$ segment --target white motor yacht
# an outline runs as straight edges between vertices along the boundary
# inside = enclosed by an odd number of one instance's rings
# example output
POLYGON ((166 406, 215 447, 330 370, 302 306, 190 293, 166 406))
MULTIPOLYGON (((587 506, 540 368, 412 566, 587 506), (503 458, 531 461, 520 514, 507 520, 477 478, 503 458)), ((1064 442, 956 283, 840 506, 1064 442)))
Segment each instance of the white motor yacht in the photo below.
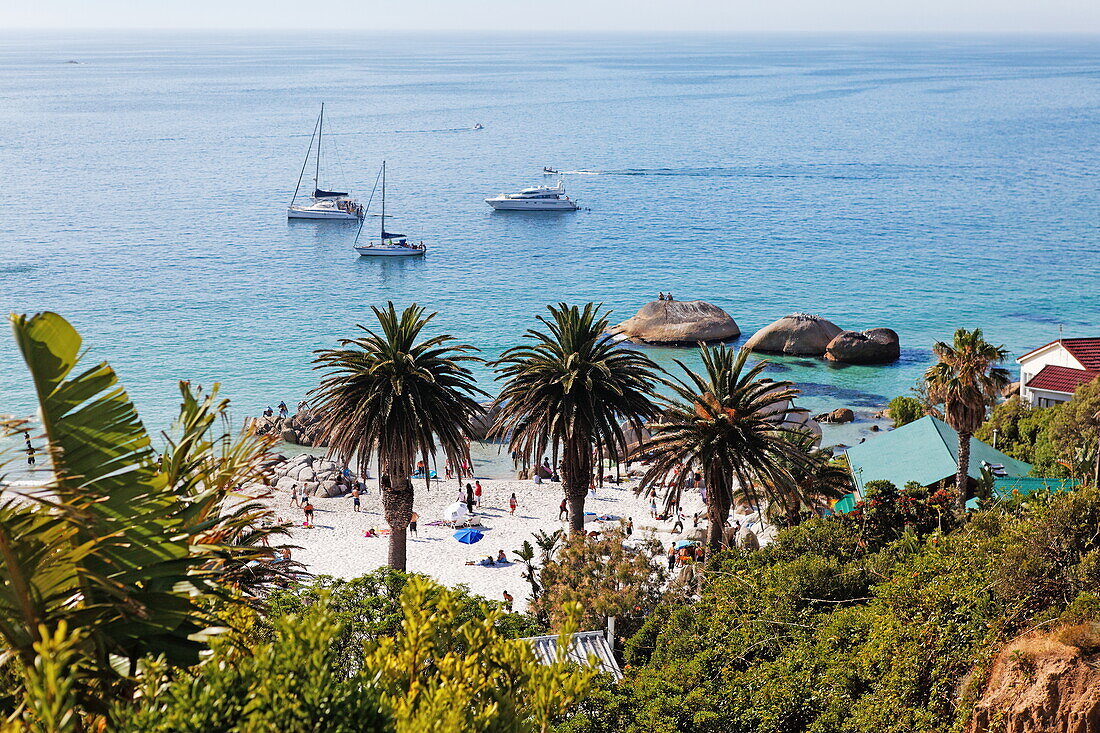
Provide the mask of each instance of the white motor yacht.
POLYGON ((386 232, 386 211, 385 207, 386 193, 385 161, 383 161, 380 173, 381 179, 381 222, 379 243, 371 242, 366 245, 358 245, 359 235, 362 230, 362 223, 356 237, 354 248, 360 256, 368 257, 379 256, 385 257, 420 256, 425 255, 426 249, 423 243, 415 244, 410 243, 405 235, 386 232))
POLYGON ((525 189, 517 193, 500 195, 485 199, 486 203, 496 210, 550 211, 573 211, 579 208, 578 204, 566 195, 563 180, 559 178, 557 185, 553 187, 542 186, 525 189))
POLYGON ((321 110, 303 165, 295 192, 287 212, 289 219, 363 220, 364 208, 345 191, 323 189, 321 185, 321 163, 324 104, 321 110), (313 194, 305 202, 299 203, 297 199, 304 174, 310 157, 314 150, 316 140, 316 155, 313 194))

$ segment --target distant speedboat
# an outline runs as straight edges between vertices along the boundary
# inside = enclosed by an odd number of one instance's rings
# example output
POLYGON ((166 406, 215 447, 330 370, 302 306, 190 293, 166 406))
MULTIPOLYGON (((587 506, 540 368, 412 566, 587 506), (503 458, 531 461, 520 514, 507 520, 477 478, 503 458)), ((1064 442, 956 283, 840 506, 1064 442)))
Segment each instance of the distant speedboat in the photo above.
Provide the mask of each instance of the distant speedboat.
POLYGON ((525 189, 517 193, 500 195, 485 199, 486 203, 496 210, 550 211, 574 211, 579 208, 578 204, 566 195, 563 180, 559 179, 557 185, 553 187, 543 186, 525 189))
POLYGON ((294 195, 287 212, 288 219, 363 220, 364 208, 345 191, 323 189, 320 184, 324 104, 314 130, 294 195), (313 194, 308 199, 308 203, 297 203, 297 198, 304 173, 310 156, 313 151, 314 141, 316 141, 316 156, 313 194))
POLYGON ((484 126, 480 123, 475 123, 472 129, 475 130, 480 130, 484 129, 484 126))
MULTIPOLYGON (((373 242, 367 245, 354 245, 354 248, 360 256, 369 257, 373 256, 396 257, 421 256, 425 254, 426 248, 423 243, 415 244, 409 243, 405 235, 387 232, 385 223, 386 165, 384 160, 380 171, 381 181, 381 217, 380 240, 377 244, 373 242)), ((357 232, 356 243, 360 237, 357 232)), ((360 224, 360 234, 362 229, 360 224)))
POLYGON ((543 171, 544 174, 551 175, 559 174, 559 171, 551 167, 544 166, 543 171))

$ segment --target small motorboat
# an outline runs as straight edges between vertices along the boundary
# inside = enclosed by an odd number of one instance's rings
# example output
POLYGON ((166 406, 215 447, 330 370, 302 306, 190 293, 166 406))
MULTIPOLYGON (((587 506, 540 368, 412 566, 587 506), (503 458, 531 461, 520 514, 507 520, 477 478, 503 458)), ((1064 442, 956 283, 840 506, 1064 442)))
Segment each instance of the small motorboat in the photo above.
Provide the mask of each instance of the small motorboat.
POLYGON ((555 175, 559 174, 559 171, 551 167, 544 166, 543 173, 549 175, 555 175))
POLYGON ((416 244, 410 243, 405 235, 387 232, 385 222, 386 165, 384 160, 380 173, 382 187, 381 192, 381 222, 380 239, 378 243, 372 242, 366 245, 358 245, 359 234, 362 230, 362 223, 356 237, 354 248, 361 257, 397 257, 420 256, 426 254, 426 248, 423 242, 416 244))
POLYGON ((484 126, 480 123, 475 123, 472 128, 474 130, 480 130, 484 129, 484 126))

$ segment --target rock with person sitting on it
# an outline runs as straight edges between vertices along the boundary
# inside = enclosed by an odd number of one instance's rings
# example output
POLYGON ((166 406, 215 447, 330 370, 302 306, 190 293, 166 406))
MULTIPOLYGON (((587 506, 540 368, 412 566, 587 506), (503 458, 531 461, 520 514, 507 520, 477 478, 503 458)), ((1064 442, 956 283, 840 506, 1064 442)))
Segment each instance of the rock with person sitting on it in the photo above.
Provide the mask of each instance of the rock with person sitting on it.
POLYGON ((745 343, 743 348, 756 352, 803 356, 823 356, 829 344, 842 330, 832 322, 819 316, 806 313, 795 313, 786 316, 759 330, 745 343))
POLYGON ((892 363, 900 357, 899 335, 893 330, 888 328, 873 328, 862 332, 852 331, 844 331, 839 334, 828 344, 825 354, 826 360, 850 364, 879 364, 892 363))
POLYGON ((676 345, 723 342, 735 339, 742 333, 732 317, 719 307, 703 301, 681 301, 662 299, 647 303, 632 317, 614 327, 611 332, 622 335, 636 343, 676 345))

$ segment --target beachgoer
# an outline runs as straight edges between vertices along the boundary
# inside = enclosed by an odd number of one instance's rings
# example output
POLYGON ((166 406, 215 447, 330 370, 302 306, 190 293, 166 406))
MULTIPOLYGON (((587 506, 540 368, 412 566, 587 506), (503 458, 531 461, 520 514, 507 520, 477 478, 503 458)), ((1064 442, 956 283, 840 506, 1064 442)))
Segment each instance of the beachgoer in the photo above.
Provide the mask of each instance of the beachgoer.
POLYGON ((508 612, 512 612, 513 606, 514 598, 506 589, 503 593, 503 597, 505 606, 505 610, 508 612))
POLYGON ((541 475, 540 471, 536 467, 533 477, 533 483, 539 486, 542 482, 541 475))
POLYGON ((289 413, 289 409, 285 402, 286 401, 281 401, 278 406, 280 415, 280 417, 286 418, 289 413))
POLYGON ((292 556, 290 547, 283 547, 281 551, 281 556, 284 561, 290 561, 292 556))
POLYGON ((507 559, 505 553, 506 552, 502 549, 498 551, 498 555, 495 561, 499 564, 507 564, 507 559))
POLYGON ((314 516, 314 508, 310 500, 306 498, 302 507, 305 517, 305 519, 308 524, 313 524, 314 516))
POLYGON ((262 412, 263 417, 269 418, 273 416, 274 412, 271 406, 267 406, 263 413, 262 412))
POLYGON ((698 528, 699 522, 699 512, 695 512, 693 516, 693 529, 698 528))
POLYGON ((36 464, 36 451, 28 434, 24 432, 24 436, 26 444, 27 461, 28 465, 33 466, 36 464))
POLYGON ((678 534, 682 533, 684 525, 682 519, 678 517, 673 527, 672 531, 674 534, 678 534))
POLYGON ((410 516, 409 534, 418 536, 417 524, 419 517, 417 512, 413 511, 410 516))
POLYGON ((656 519, 657 517, 657 506, 655 498, 650 500, 650 512, 652 517, 656 519))
POLYGON ((474 510, 475 502, 472 484, 467 483, 465 493, 465 501, 468 511, 472 514, 474 510))
POLYGON ((481 499, 483 492, 483 490, 479 480, 475 482, 474 495, 476 500, 476 504, 479 508, 481 505, 481 499))
POLYGON ((292 505, 296 506, 300 506, 299 498, 298 493, 298 487, 296 483, 292 485, 292 490, 291 501, 292 505))
POLYGON ((668 552, 668 556, 667 560, 668 564, 668 570, 671 571, 675 568, 676 559, 675 546, 674 544, 670 544, 670 548, 668 552))
POLYGON ((357 488, 352 491, 353 507, 354 512, 361 512, 361 505, 360 494, 357 488))
POLYGON ((510 510, 510 514, 513 516, 518 505, 517 499, 514 491, 511 495, 509 502, 510 510))
POLYGON ((633 525, 632 518, 628 518, 628 522, 627 520, 625 531, 628 538, 632 535, 633 531, 633 525))
POLYGON ((453 478, 453 471, 452 466, 449 460, 445 464, 445 479, 449 479, 453 478))
POLYGON ((568 513, 567 500, 563 498, 560 504, 559 509, 559 521, 563 521, 563 520, 568 518, 568 513))

